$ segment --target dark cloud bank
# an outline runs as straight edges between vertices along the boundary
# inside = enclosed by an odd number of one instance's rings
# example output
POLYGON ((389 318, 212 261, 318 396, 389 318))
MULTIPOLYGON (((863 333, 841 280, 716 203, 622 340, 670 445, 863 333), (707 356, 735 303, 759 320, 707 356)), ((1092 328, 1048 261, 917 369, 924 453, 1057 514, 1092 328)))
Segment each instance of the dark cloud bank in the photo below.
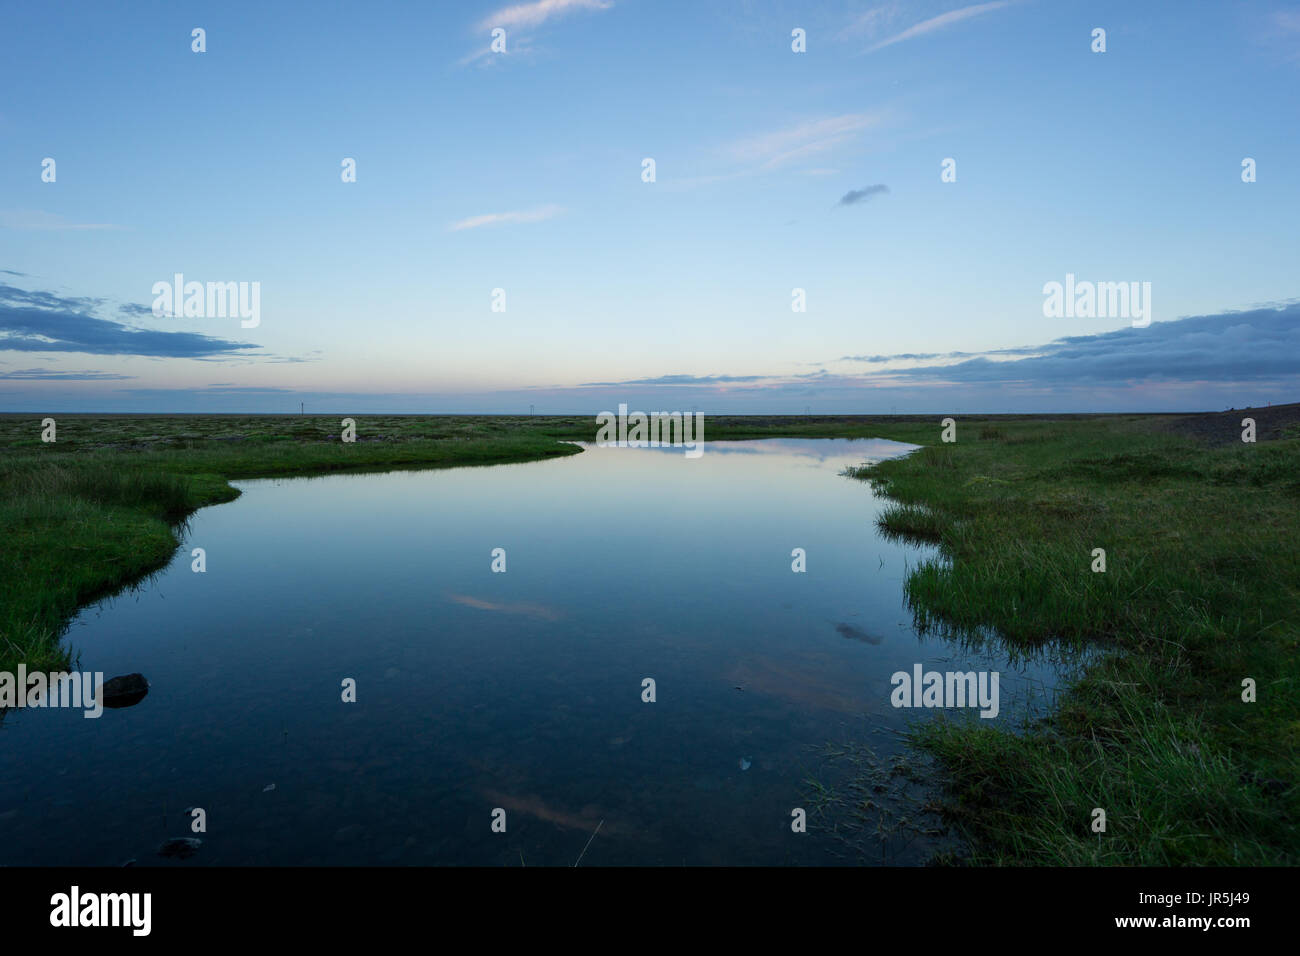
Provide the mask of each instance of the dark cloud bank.
MULTIPOLYGON (((103 355, 126 355, 171 358, 205 358, 238 355, 260 347, 190 332, 139 329, 92 314, 104 306, 104 300, 61 296, 49 292, 26 291, 0 282, 0 351, 43 352, 70 352, 103 355)), ((127 305, 118 308, 119 313, 132 316, 151 315, 151 311, 140 305, 127 305)))

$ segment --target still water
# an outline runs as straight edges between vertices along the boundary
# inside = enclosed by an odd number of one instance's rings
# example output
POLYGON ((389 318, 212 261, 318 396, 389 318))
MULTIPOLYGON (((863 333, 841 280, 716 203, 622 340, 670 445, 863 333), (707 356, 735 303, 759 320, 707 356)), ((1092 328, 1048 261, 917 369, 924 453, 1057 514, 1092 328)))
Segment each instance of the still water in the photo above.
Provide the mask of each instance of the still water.
POLYGON ((898 731, 937 712, 891 707, 891 674, 913 668, 1000 671, 1001 710, 991 724, 1015 727, 1061 679, 1052 660, 1019 661, 916 634, 901 594, 907 570, 930 550, 883 540, 873 524, 883 504, 864 482, 840 476, 843 467, 910 451, 893 442, 789 439, 712 444, 694 461, 677 449, 589 448, 567 459, 502 466, 239 482, 240 499, 197 512, 171 565, 135 589, 83 611, 67 635, 84 671, 144 674, 152 686, 142 702, 89 720, 74 710, 11 710, 0 723, 0 864, 182 865, 377 864, 573 865, 916 863, 953 846, 917 809, 932 790, 925 763, 903 745, 898 731), (159 845, 179 836, 203 841, 187 860, 159 857, 159 845), (913 826, 894 838, 863 837, 882 817, 913 826), (191 548, 206 549, 206 573, 191 571, 191 548), (807 833, 791 830, 796 807, 809 814, 807 833), (194 807, 206 811, 206 833, 191 832, 194 807), (795 547, 806 552, 806 572, 791 570, 795 547), (505 549, 506 573, 491 571, 496 548, 505 549), (347 678, 356 680, 356 702, 341 700, 347 678), (505 833, 492 831, 496 809, 504 810, 505 833))

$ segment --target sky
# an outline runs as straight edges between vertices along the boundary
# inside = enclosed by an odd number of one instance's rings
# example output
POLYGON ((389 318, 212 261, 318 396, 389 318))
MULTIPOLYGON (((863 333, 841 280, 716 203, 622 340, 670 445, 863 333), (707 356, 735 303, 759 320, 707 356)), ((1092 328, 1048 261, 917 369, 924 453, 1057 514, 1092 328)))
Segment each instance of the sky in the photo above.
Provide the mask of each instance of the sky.
POLYGON ((554 0, 471 3, 107 3, 11 4, 0 39, 0 396, 0 412, 350 412, 595 414, 613 408, 767 414, 1217 410, 1300 398, 1300 3, 1033 1, 554 0), (1048 314, 1048 285, 1137 282, 1147 315, 1048 314), (186 316, 156 301, 178 273, 189 283, 235 283, 258 294, 256 320, 204 307, 186 316))

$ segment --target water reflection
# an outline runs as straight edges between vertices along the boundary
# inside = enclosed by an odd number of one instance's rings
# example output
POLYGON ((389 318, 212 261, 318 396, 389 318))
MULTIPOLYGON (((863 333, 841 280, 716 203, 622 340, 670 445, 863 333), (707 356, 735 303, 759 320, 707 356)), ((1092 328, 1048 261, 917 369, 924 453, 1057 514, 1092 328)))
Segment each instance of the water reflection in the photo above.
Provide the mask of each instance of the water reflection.
POLYGON ((905 808, 926 798, 929 770, 897 737, 913 721, 934 715, 890 706, 890 674, 913 667, 1002 671, 1000 722, 1021 720, 1055 682, 1056 666, 1034 658, 1013 662, 995 645, 974 648, 933 636, 920 642, 901 598, 907 568, 930 552, 876 534, 877 501, 866 484, 839 476, 842 468, 907 450, 880 441, 766 440, 709 444, 699 460, 670 449, 596 448, 556 461, 477 468, 242 482, 242 498, 195 514, 175 561, 136 590, 87 610, 70 630, 83 669, 149 676, 149 696, 92 722, 62 711, 12 712, 0 728, 0 863, 15 864, 402 864, 572 865, 658 864, 917 863, 948 844, 905 808), (200 836, 203 844, 189 856, 156 852, 165 841, 200 836), (207 573, 190 572, 189 547, 207 549, 207 573), (207 811, 208 832, 189 832, 193 807, 207 811), (796 807, 808 814, 808 833, 791 830, 796 807), (806 573, 790 571, 795 548, 806 552, 806 573), (493 549, 504 549, 507 572, 493 573, 493 549), (492 830, 493 810, 504 810, 505 833, 492 830), (341 700, 346 680, 355 681, 356 703, 341 700), (887 837, 853 843, 873 826, 887 837))

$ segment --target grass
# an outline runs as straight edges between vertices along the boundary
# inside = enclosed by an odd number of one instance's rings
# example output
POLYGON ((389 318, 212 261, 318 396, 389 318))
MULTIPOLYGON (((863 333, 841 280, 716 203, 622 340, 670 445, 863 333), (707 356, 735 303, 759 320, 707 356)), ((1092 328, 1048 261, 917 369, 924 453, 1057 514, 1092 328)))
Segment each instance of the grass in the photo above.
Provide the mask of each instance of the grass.
POLYGON ((883 461, 858 473, 897 502, 880 517, 883 531, 938 542, 941 556, 914 569, 905 592, 920 628, 962 637, 995 632, 1012 647, 1026 650, 1055 640, 1102 649, 1050 718, 1026 734, 944 719, 925 723, 914 741, 940 759, 949 775, 948 815, 974 842, 977 863, 1078 865, 1289 864, 1299 863, 1300 775, 1300 552, 1292 538, 1300 522, 1300 439, 1213 448, 1154 429, 1144 420, 1102 416, 1084 422, 1007 422, 991 428, 967 424, 954 444, 930 446, 904 459, 883 461), (1091 831, 1092 810, 1106 810, 1106 833, 1091 831), (1245 677, 1257 682, 1258 702, 1241 700, 1245 677), (1105 549, 1105 573, 1092 571, 1095 548, 1105 549))

